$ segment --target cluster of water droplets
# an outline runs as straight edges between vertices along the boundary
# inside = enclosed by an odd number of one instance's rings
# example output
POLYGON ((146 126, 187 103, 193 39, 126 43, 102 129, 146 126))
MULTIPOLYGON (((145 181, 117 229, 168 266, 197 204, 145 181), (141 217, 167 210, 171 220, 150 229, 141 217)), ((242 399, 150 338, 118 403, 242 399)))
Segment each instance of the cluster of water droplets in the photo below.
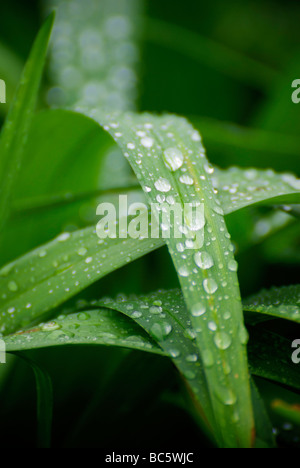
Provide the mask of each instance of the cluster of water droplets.
POLYGON ((148 245, 142 245, 135 243, 131 240, 124 239, 121 243, 118 239, 108 242, 97 237, 95 228, 89 228, 73 233, 64 232, 47 246, 41 247, 17 261, 0 269, 0 297, 1 301, 0 306, 1 320, 0 333, 10 333, 21 327, 28 325, 39 316, 73 296, 93 282, 122 265, 130 262, 151 250, 151 246, 155 247, 155 243, 148 245), (126 246, 129 241, 130 247, 126 246))
POLYGON ((261 170, 252 168, 246 169, 235 167, 225 170, 217 169, 213 177, 213 184, 217 193, 218 193, 223 206, 225 206, 228 212, 241 207, 247 206, 265 199, 276 197, 300 191, 300 180, 294 174, 278 174, 271 169, 265 170, 261 170))
POLYGON ((7 346, 11 349, 38 348, 46 346, 59 345, 82 344, 107 345, 127 347, 148 351, 153 350, 154 346, 149 340, 145 334, 134 326, 123 316, 113 311, 92 309, 90 310, 84 310, 77 313, 71 313, 67 310, 62 312, 55 320, 41 323, 30 329, 19 331, 15 334, 8 337, 7 342, 7 346))
POLYGON ((249 311, 258 312, 283 318, 295 321, 295 322, 300 323, 300 287, 296 285, 278 288, 275 287, 269 290, 262 290, 259 294, 255 295, 244 301, 245 305, 249 311))

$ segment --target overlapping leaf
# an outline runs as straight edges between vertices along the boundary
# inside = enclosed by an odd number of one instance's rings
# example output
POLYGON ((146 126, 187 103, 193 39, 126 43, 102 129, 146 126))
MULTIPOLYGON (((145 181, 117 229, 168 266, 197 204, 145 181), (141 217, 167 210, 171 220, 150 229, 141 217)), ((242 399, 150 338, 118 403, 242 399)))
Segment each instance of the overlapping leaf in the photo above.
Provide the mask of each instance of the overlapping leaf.
POLYGON ((269 290, 263 290, 258 294, 251 297, 244 301, 244 310, 255 312, 274 317, 285 319, 299 323, 300 323, 300 285, 295 285, 293 286, 289 286, 278 288, 273 288, 269 290))
POLYGON ((112 239, 104 240, 98 238, 94 227, 72 233, 64 233, 50 243, 3 267, 0 271, 0 308, 1 314, 0 329, 3 334, 8 334, 29 325, 36 319, 52 309, 58 306, 97 280, 120 267, 142 256, 161 245, 161 240, 152 239, 112 239))
POLYGON ((80 312, 67 315, 62 315, 53 321, 49 322, 45 322, 34 327, 6 337, 5 339, 7 351, 15 351, 56 346, 69 345, 85 345, 83 344, 96 345, 117 346, 146 351, 163 355, 164 353, 148 335, 138 326, 132 321, 116 312, 95 308, 90 310, 85 310, 80 312))
POLYGON ((51 31, 54 18, 53 13, 46 21, 41 29, 32 49, 31 54, 26 64, 16 96, 10 110, 1 134, 0 145, 0 185, 1 189, 0 200, 0 231, 8 217, 11 195, 21 164, 24 148, 35 106, 40 82, 44 66, 49 38, 51 31))
POLYGON ((185 120, 173 116, 157 117, 133 114, 104 116, 96 110, 92 111, 86 110, 87 115, 96 120, 108 130, 119 144, 135 172, 150 202, 165 201, 171 205, 196 202, 205 206, 205 225, 191 225, 190 221, 184 222, 182 243, 172 235, 166 240, 178 274, 196 334, 201 357, 209 350, 213 353, 214 365, 205 369, 212 405, 217 423, 215 429, 217 438, 221 446, 250 446, 252 442, 253 420, 246 352, 247 334, 243 326, 242 309, 237 278, 237 265, 233 257, 232 249, 223 216, 223 211, 213 189, 210 177, 213 171, 206 159, 200 136, 185 120), (192 237, 201 231, 205 236, 205 247, 193 243, 192 237), (191 249, 187 246, 191 244, 195 246, 191 249))
POLYGON ((282 204, 295 204, 300 203, 300 179, 297 179, 295 175, 291 174, 277 174, 272 170, 260 170, 252 168, 244 169, 234 167, 227 170, 217 169, 213 179, 214 186, 220 193, 220 198, 225 213, 228 214, 242 208, 257 204, 271 205, 282 204))

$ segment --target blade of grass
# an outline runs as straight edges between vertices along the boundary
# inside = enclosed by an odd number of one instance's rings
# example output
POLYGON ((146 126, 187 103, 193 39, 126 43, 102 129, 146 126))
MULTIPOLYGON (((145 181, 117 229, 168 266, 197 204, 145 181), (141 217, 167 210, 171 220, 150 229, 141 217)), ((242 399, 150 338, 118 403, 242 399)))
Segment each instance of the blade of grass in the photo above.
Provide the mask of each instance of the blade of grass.
MULTIPOLYGON (((204 149, 200 143, 200 135, 183 119, 172 116, 157 117, 133 114, 104 116, 96 110, 88 111, 78 109, 96 120, 110 132, 124 152, 144 189, 150 203, 155 203, 165 192, 181 205, 195 201, 204 204, 206 221, 205 233, 206 241, 204 250, 210 259, 210 269, 197 268, 197 254, 200 250, 185 250, 184 253, 177 248, 178 240, 172 237, 166 240, 178 274, 196 334, 201 360, 208 350, 213 354, 214 365, 204 368, 216 421, 216 434, 220 446, 229 447, 250 447, 253 443, 254 426, 246 352, 247 335, 243 324, 242 309, 237 277, 237 265, 233 257, 232 249, 223 216, 223 211, 213 189, 210 177, 211 169, 205 157, 204 149), (175 147, 182 157, 181 170, 175 173, 168 169, 168 163, 164 164, 163 153, 175 147)), ((185 224, 184 242, 190 240, 191 234, 190 223, 185 224)))
POLYGON ((225 167, 229 164, 235 164, 244 167, 251 166, 259 168, 271 167, 277 171, 285 171, 287 167, 295 169, 294 170, 298 169, 300 141, 299 137, 294 135, 288 135, 282 132, 273 132, 258 128, 244 127, 232 122, 221 121, 209 118, 195 116, 191 116, 190 120, 201 133, 207 146, 208 151, 214 154, 215 162, 225 167))
POLYGON ((84 289, 89 285, 113 271, 139 258, 162 245, 162 241, 158 239, 145 239, 141 233, 142 239, 99 239, 93 227, 71 233, 64 233, 52 242, 33 251, 21 258, 7 265, 0 270, 0 309, 1 313, 0 324, 0 332, 4 334, 12 333, 21 328, 28 326, 36 319, 52 309, 58 306, 84 289))
MULTIPOLYGON (((247 169, 240 169, 235 167, 225 170, 216 169, 213 179, 214 188, 219 192, 219 199, 225 215, 233 213, 247 207, 255 205, 271 206, 281 203, 285 203, 285 212, 299 216, 298 209, 289 208, 290 204, 294 204, 300 202, 300 190, 296 187, 300 186, 300 180, 296 178, 293 174, 277 174, 270 170, 259 170, 251 168, 247 169)), ((132 184, 125 187, 118 187, 105 190, 96 190, 91 192, 56 194, 50 197, 46 196, 37 198, 25 199, 15 202, 15 214, 26 212, 34 212, 47 209, 54 209, 57 207, 102 196, 113 194, 129 193, 130 191, 141 190, 140 185, 132 184)))
POLYGON ((15 351, 22 351, 32 349, 39 349, 47 347, 69 345, 97 345, 116 346, 150 352, 155 354, 164 355, 164 353, 148 335, 137 325, 132 321, 116 312, 106 310, 102 309, 86 310, 76 313, 70 314, 66 316, 62 315, 50 322, 45 322, 36 326, 5 337, 6 348, 8 352, 15 351))
POLYGON ((257 434, 256 443, 255 448, 276 448, 275 439, 273 433, 273 428, 265 407, 264 403, 254 383, 253 379, 251 379, 251 389, 254 412, 257 434))
POLYGON ((251 372, 257 376, 277 382, 281 384, 289 386, 294 389, 300 390, 300 379, 299 370, 296 365, 292 362, 291 355, 291 342, 277 334, 268 331, 258 327, 250 327, 249 358, 251 372))
MULTIPOLYGON (((162 291, 140 297, 123 297, 117 300, 107 299, 81 303, 69 309, 62 309, 59 317, 50 322, 37 325, 33 328, 5 337, 6 346, 8 351, 20 351, 54 346, 85 345, 99 345, 124 347, 161 355, 171 358, 185 381, 188 388, 193 389, 191 394, 196 394, 202 406, 196 404, 194 408, 199 414, 203 426, 203 406, 208 413, 210 403, 207 399, 207 389, 203 372, 198 355, 198 351, 189 315, 185 305, 183 296, 180 290, 162 291), (193 374, 198 377, 193 380, 187 378, 193 374)), ((298 379, 298 373, 295 379, 296 369, 287 362, 288 372, 283 372, 283 365, 278 367, 269 365, 270 354, 268 346, 272 337, 267 333, 267 346, 264 340, 264 334, 253 331, 259 336, 249 342, 250 369, 254 375, 272 379, 278 382, 293 386, 298 379), (262 353, 256 352, 261 347, 262 353)), ((272 433, 268 426, 268 419, 260 405, 260 411, 255 412, 255 419, 261 427, 258 427, 258 438, 269 446, 272 438, 272 433)), ((275 351, 279 358, 284 352, 284 347, 276 346, 275 351)), ((206 432, 212 438, 211 427, 205 427, 206 432)), ((272 356, 274 356, 273 338, 272 349, 272 356)), ((206 360, 210 359, 207 353, 206 360)))
POLYGON ((53 13, 46 21, 41 29, 35 42, 23 73, 20 84, 0 137, 0 185, 1 189, 0 200, 0 235, 8 216, 10 208, 10 201, 21 165, 24 147, 27 138, 36 101, 46 56, 48 43, 54 19, 53 13))
MULTIPOLYGON (((2 42, 0 42, 0 73, 1 79, 5 80, 6 86, 6 102, 9 103, 13 98, 13 94, 17 86, 19 77, 20 77, 22 69, 22 63, 19 57, 2 42)), ((0 106, 0 114, 6 114, 8 104, 0 106)))
POLYGON ((109 299, 101 301, 95 301, 90 304, 94 306, 100 306, 119 311, 129 317, 140 325, 158 344, 165 354, 171 358, 182 376, 185 380, 187 387, 191 389, 196 410, 200 415, 204 424, 206 432, 213 438, 212 428, 216 426, 210 400, 205 374, 204 368, 201 364, 201 360, 196 342, 196 334, 193 329, 189 315, 185 306, 184 299, 180 290, 163 291, 142 297, 116 300, 109 299))
POLYGON ((215 189, 219 191, 220 195, 220 200, 225 213, 228 214, 249 206, 253 206, 258 204, 265 205, 275 205, 280 203, 289 204, 296 204, 300 202, 300 180, 294 174, 277 174, 272 170, 258 170, 253 168, 243 169, 233 167, 227 170, 216 169, 215 174, 212 178, 215 189))
POLYGON ((30 366, 34 373, 36 385, 37 399, 37 448, 50 448, 51 444, 52 419, 53 411, 53 397, 52 382, 48 373, 35 362, 27 357, 23 352, 14 352, 14 354, 26 362, 30 366))
POLYGON ((257 294, 252 296, 244 301, 244 310, 278 318, 289 320, 300 324, 300 285, 294 285, 278 288, 275 287, 269 290, 264 290, 257 294))
POLYGON ((261 63, 206 37, 173 24, 160 20, 147 18, 146 22, 144 35, 145 39, 161 46, 165 46, 185 55, 196 61, 220 72, 255 88, 262 90, 268 94, 270 90, 270 84, 276 82, 281 75, 281 73, 261 63))

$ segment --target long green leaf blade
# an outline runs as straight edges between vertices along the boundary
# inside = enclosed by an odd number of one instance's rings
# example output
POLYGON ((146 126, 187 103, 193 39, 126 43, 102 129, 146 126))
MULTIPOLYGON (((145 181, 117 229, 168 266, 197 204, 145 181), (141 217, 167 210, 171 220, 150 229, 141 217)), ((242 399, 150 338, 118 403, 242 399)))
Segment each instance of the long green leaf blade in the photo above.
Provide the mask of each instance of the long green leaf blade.
POLYGON ((37 325, 33 328, 27 329, 5 337, 6 348, 8 352, 68 345, 95 345, 116 346, 145 351, 157 354, 164 355, 164 353, 148 335, 137 325, 132 321, 116 312, 95 308, 90 310, 86 310, 64 316, 62 315, 50 322, 45 322, 37 325))
MULTIPOLYGON (((209 351, 213 354, 214 365, 205 368, 206 376, 217 426, 217 437, 221 446, 230 447, 250 447, 253 442, 253 418, 246 352, 247 339, 243 322, 241 302, 236 271, 237 267, 233 254, 220 203, 215 195, 210 178, 211 169, 205 157, 204 150, 199 141, 201 136, 183 119, 171 116, 155 117, 148 115, 138 116, 131 114, 125 116, 115 115, 105 117, 95 110, 87 113, 107 129, 119 144, 141 183, 150 203, 156 203, 157 199, 167 195, 180 204, 196 201, 204 204, 206 221, 205 233, 206 243, 203 250, 209 257, 210 265, 209 269, 199 268, 196 254, 201 255, 200 250, 178 249, 178 240, 172 237, 166 240, 178 274, 191 317, 193 327, 196 331, 201 358, 209 351), (170 155, 174 154, 174 149, 181 162, 178 168, 176 161, 170 161, 170 155), (164 164, 163 154, 167 160, 164 164)), ((191 227, 188 223, 188 235, 184 234, 184 242, 189 241, 191 236, 191 227)))
POLYGON ((300 180, 294 174, 278 174, 271 170, 258 170, 253 168, 243 169, 235 167, 225 170, 217 169, 213 177, 213 182, 215 189, 219 191, 220 200, 225 213, 228 214, 236 211, 240 209, 258 204, 268 205, 287 204, 295 204, 300 203, 300 180))
POLYGON ((45 61, 49 39, 54 19, 54 14, 51 14, 42 27, 34 44, 22 76, 21 81, 11 108, 1 134, 0 145, 0 185, 1 189, 0 198, 0 233, 8 216, 13 187, 16 182, 17 176, 21 166, 23 152, 35 107, 38 92, 45 61))
POLYGON ((134 239, 99 239, 93 227, 71 233, 64 233, 50 243, 39 248, 19 259, 7 265, 0 270, 0 309, 1 313, 0 324, 0 333, 7 334, 12 333, 31 324, 34 320, 58 306, 104 276, 155 249, 161 245, 161 240, 152 239, 134 239))
POLYGON ((300 285, 294 285, 292 286, 287 286, 279 288, 275 287, 269 290, 264 290, 244 301, 244 310, 269 316, 289 320, 300 324, 300 285))
POLYGON ((51 444, 52 421, 53 413, 53 391, 51 378, 48 373, 35 362, 27 357, 24 353, 14 353, 19 357, 25 361, 32 369, 35 377, 37 397, 37 444, 38 448, 50 448, 51 444))

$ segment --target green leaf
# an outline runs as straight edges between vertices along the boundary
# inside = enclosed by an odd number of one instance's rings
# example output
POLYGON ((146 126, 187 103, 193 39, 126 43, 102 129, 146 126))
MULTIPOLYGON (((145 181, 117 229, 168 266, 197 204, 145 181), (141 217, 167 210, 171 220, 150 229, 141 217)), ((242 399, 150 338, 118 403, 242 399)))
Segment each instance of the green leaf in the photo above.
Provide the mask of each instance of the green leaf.
POLYGON ((252 445, 253 419, 246 351, 247 335, 243 324, 242 309, 237 277, 237 268, 223 216, 223 211, 213 189, 210 177, 212 170, 207 161, 200 140, 200 135, 183 119, 172 116, 156 117, 149 115, 122 115, 102 116, 99 111, 85 111, 107 129, 119 144, 141 183, 150 203, 157 203, 157 198, 167 197, 183 207, 184 203, 197 202, 204 205, 206 226, 192 226, 189 219, 184 221, 182 247, 178 248, 179 241, 173 235, 166 240, 180 280, 186 302, 191 315, 191 321, 197 335, 197 343, 201 358, 209 351, 213 354, 214 366, 204 368, 216 423, 216 435, 219 445, 229 447, 237 446, 248 447, 252 445), (190 242, 195 232, 205 235, 205 247, 199 245, 197 239, 192 250, 186 248, 185 242, 190 242), (201 246, 205 257, 209 259, 209 267, 205 266, 201 268, 201 246))
POLYGON ((156 43, 160 46, 168 47, 206 66, 231 77, 255 88, 268 91, 271 83, 275 81, 280 75, 278 72, 262 63, 254 60, 243 54, 197 33, 167 22, 151 18, 147 20, 145 31, 146 40, 156 43))
POLYGON ((298 166, 300 142, 299 136, 290 135, 285 133, 267 131, 260 128, 246 127, 233 122, 223 121, 205 117, 191 116, 191 121, 202 134, 208 153, 214 155, 213 161, 218 165, 225 169, 228 165, 236 165, 246 168, 249 166, 263 169, 270 167, 277 171, 282 172, 289 168, 295 171, 298 170, 298 166))
POLYGON ((253 296, 244 301, 244 310, 257 313, 288 320, 298 323, 300 323, 300 285, 294 285, 292 286, 287 286, 279 288, 275 287, 269 290, 262 290, 260 293, 253 296))
POLYGON ((6 335, 31 324, 34 320, 58 306, 81 291, 94 282, 115 270, 142 256, 161 245, 161 241, 154 239, 109 239, 105 241, 98 238, 94 228, 89 228, 71 233, 64 233, 48 244, 39 248, 17 260, 7 265, 0 270, 0 309, 1 313, 0 324, 0 332, 6 335))
POLYGON ((133 321, 114 311, 105 310, 103 309, 93 309, 67 315, 62 315, 50 322, 44 322, 32 328, 5 337, 6 348, 8 352, 67 345, 97 345, 116 346, 146 351, 157 354, 164 355, 164 353, 148 335, 137 325, 133 321))
POLYGON ((251 389, 254 412, 256 431, 256 441, 255 448, 275 448, 276 445, 273 433, 273 428, 265 407, 264 403, 254 383, 253 379, 251 379, 251 389))
POLYGON ((70 226, 75 226, 80 229, 97 223, 96 211, 98 191, 110 188, 113 180, 114 187, 126 184, 133 178, 131 170, 121 152, 107 132, 99 130, 99 125, 92 121, 77 114, 60 110, 50 110, 37 113, 33 120, 24 152, 23 165, 14 194, 12 201, 12 213, 3 236, 3 243, 5 247, 1 256, 1 264, 6 263, 49 241, 70 226), (94 198, 81 198, 77 195, 92 191, 97 194, 94 198), (31 183, 34 177, 35 184, 31 183))
MULTIPOLYGON (((70 205, 103 195, 112 191, 118 193, 118 182, 114 182, 114 186, 109 183, 111 176, 102 177, 100 187, 98 179, 99 171, 102 175, 105 156, 109 150, 114 151, 117 147, 110 137, 86 117, 69 111, 59 110, 42 112, 34 119, 25 153, 26 167, 20 178, 20 185, 16 193, 15 208, 18 213, 26 211, 30 214, 35 211, 55 209, 64 205, 70 205), (31 184, 29 175, 33 172, 41 174, 47 164, 47 176, 42 178, 38 185, 38 189, 31 184), (57 170, 64 170, 68 164, 68 170, 64 179, 64 186, 60 186, 61 182, 57 170), (47 135, 50 131, 53 136, 52 141, 48 142, 47 135), (46 155, 42 162, 40 158, 41 153, 46 155), (65 138, 66 131, 71 138, 65 138), (81 164, 88 159, 89 164, 81 164), (54 147, 59 149, 54 153, 54 147), (74 157, 75 151, 78 157, 74 157)), ((251 168, 240 169, 235 167, 224 170, 216 168, 212 178, 214 187, 219 191, 218 196, 225 214, 233 213, 243 208, 259 204, 266 205, 300 203, 300 181, 292 174, 280 174, 270 170, 262 170, 251 168)), ((131 190, 140 188, 126 172, 122 171, 122 178, 119 190, 131 190)))
POLYGON ((0 114, 6 114, 8 107, 8 103, 10 103, 13 98, 13 93, 17 87, 19 78, 21 74, 22 70, 22 63, 19 57, 5 44, 1 40, 0 45, 0 73, 1 79, 5 80, 6 86, 6 105, 2 104, 0 107, 0 114))
MULTIPOLYGON (((196 408, 203 420, 203 408, 208 413, 210 406, 210 402, 206 400, 207 390, 203 369, 201 365, 195 340, 196 335, 192 327, 181 290, 161 291, 141 297, 127 297, 123 296, 116 300, 106 299, 88 302, 82 300, 75 306, 76 314, 62 308, 62 315, 50 322, 38 325, 33 328, 5 337, 6 346, 8 351, 17 351, 56 346, 81 345, 85 344, 94 345, 119 346, 167 356, 171 358, 188 386, 201 402, 196 408)), ((267 332, 267 345, 263 336, 253 328, 254 339, 250 340, 249 347, 250 367, 253 374, 293 386, 299 379, 295 368, 288 360, 280 366, 270 366, 268 361, 274 359, 274 349, 279 362, 286 349, 267 332)), ((255 414, 258 436, 261 441, 267 441, 271 446, 272 432, 268 425, 268 419, 261 401, 257 402, 259 395, 253 395, 253 388, 251 397, 255 399, 254 409, 258 404, 255 414)), ((205 357, 207 363, 212 361, 212 356, 207 353, 205 357)), ((211 428, 205 427, 206 431, 211 432, 211 428)))
POLYGON ((35 42, 23 73, 19 87, 4 126, 2 130, 0 142, 0 185, 1 189, 0 202, 0 232, 4 225, 9 213, 10 202, 22 161, 23 152, 36 102, 39 87, 46 57, 48 43, 54 18, 53 13, 46 21, 41 29, 35 42))
POLYGON ((275 381, 281 384, 287 385, 293 388, 300 389, 300 379, 299 370, 295 364, 292 361, 291 357, 292 353, 291 342, 277 334, 255 327, 250 327, 250 340, 248 349, 249 355, 250 368, 251 372, 257 376, 267 379, 275 381))
POLYGON ((14 353, 28 364, 32 369, 34 373, 36 383, 37 399, 37 444, 38 448, 50 448, 51 444, 52 416, 53 414, 53 395, 52 382, 49 374, 36 363, 30 359, 23 353, 14 353))
POLYGON ((258 204, 268 205, 285 204, 295 204, 300 203, 300 179, 298 179, 292 174, 277 174, 272 170, 260 170, 252 168, 244 169, 234 167, 227 170, 217 169, 213 178, 213 184, 216 190, 218 190, 221 203, 225 213, 228 214, 236 211, 240 209, 258 204))
MULTIPOLYGON (((211 404, 209 397, 204 369, 201 360, 196 342, 196 334, 194 330, 188 313, 185 304, 184 299, 180 290, 174 290, 170 291, 161 291, 149 295, 136 298, 127 298, 123 297, 118 300, 113 300, 109 299, 92 302, 90 305, 106 307, 120 312, 126 315, 139 324, 158 344, 165 354, 171 358, 182 376, 186 381, 187 386, 191 389, 197 400, 196 409, 200 414, 206 426, 206 431, 211 432, 212 429, 211 425, 214 420, 211 404)), ((213 365, 213 355, 207 352, 205 356, 208 367, 213 365)), ((212 432, 209 437, 213 437, 212 432)))
POLYGON ((281 400, 278 399, 273 401, 272 402, 271 406, 273 411, 283 419, 283 420, 288 421, 298 426, 300 426, 300 408, 298 404, 293 405, 281 400))

